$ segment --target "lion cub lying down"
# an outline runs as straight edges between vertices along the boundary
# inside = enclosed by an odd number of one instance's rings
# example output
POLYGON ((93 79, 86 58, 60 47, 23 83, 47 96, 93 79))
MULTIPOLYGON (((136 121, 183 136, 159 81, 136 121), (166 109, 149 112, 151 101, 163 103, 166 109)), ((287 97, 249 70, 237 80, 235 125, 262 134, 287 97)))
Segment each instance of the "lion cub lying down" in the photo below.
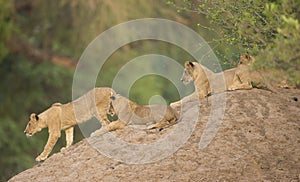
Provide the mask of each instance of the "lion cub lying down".
POLYGON ((112 88, 95 88, 88 92, 74 101, 66 104, 54 103, 50 108, 43 112, 39 114, 32 113, 30 116, 30 120, 28 123, 24 132, 27 136, 31 136, 40 131, 44 128, 48 127, 49 136, 47 143, 44 148, 43 152, 36 158, 36 161, 41 161, 46 159, 52 150, 58 139, 61 135, 61 130, 65 130, 66 138, 66 147, 68 147, 72 144, 73 140, 73 126, 79 123, 85 122, 90 119, 94 116, 96 116, 98 120, 102 122, 102 125, 108 125, 110 122, 107 117, 107 113, 109 108, 110 98, 112 92, 112 88), (75 118, 74 105, 77 111, 75 118))
MULTIPOLYGON (((118 129, 124 128, 127 125, 148 125, 147 129, 154 129, 167 127, 172 125, 176 123, 179 117, 176 111, 169 106, 161 105, 152 105, 142 106, 118 94, 114 94, 111 98, 111 107, 113 107, 115 113, 118 117, 118 120, 110 123, 106 128, 108 131, 112 131, 118 129)), ((113 114, 110 111, 109 114, 113 114)))

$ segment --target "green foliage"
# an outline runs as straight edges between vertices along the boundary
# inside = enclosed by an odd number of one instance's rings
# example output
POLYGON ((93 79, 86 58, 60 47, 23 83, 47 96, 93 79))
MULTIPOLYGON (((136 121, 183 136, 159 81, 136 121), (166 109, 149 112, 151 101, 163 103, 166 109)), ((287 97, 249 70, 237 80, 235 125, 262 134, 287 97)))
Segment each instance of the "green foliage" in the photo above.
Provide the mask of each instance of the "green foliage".
MULTIPOLYGON (((133 59, 142 56, 149 54, 163 55, 172 58, 177 61, 182 65, 187 60, 193 60, 192 56, 190 55, 182 49, 178 47, 168 43, 160 41, 146 40, 134 42, 121 48, 111 55, 105 63, 98 75, 97 86, 107 86, 111 87, 114 80, 117 74, 121 68, 133 59)), ((154 95, 161 95, 165 98, 167 103, 169 103, 178 100, 179 98, 177 91, 173 83, 160 76, 154 75, 149 75, 142 78, 138 79, 130 89, 130 98, 140 104, 148 104, 149 99, 154 95)), ((163 71, 168 72, 174 71, 166 67, 162 67, 163 71)), ((145 66, 144 70, 154 70, 151 67, 145 66)), ((184 85, 182 84, 178 85, 183 87, 188 90, 190 90, 184 85)), ((181 71, 178 76, 178 82, 180 79, 181 71)), ((124 85, 123 88, 128 88, 128 85, 124 85)))
MULTIPOLYGON (((128 0, 124 1, 100 1, 94 0, 84 1, 50 0, 20 0, 10 1, 0 0, 0 27, 1 31, 0 52, 0 74, 1 78, 0 97, 0 114, 1 118, 0 127, 0 148, 2 152, 0 159, 0 181, 4 181, 13 175, 33 165, 35 157, 43 150, 48 134, 46 129, 27 139, 23 133, 30 113, 34 112, 38 113, 43 111, 54 102, 68 103, 71 99, 72 71, 56 66, 49 62, 35 63, 19 54, 11 53, 5 42, 13 35, 40 50, 53 52, 59 55, 67 56, 78 59, 86 47, 94 38, 107 29, 119 23, 134 19, 154 17, 172 19, 179 17, 173 9, 165 8, 165 5, 158 0, 154 4, 147 1, 128 0), (23 8, 13 10, 16 3, 20 5, 27 5, 23 8)), ((104 65, 99 75, 97 86, 110 86, 115 75, 122 66, 134 58, 146 54, 160 54, 174 58, 182 63, 187 59, 192 59, 189 55, 179 48, 162 42, 141 41, 124 46, 115 52, 104 65)), ((130 91, 130 97, 141 104, 148 103, 147 99, 156 94, 163 95, 169 103, 179 98, 175 87, 169 82, 162 78, 153 76, 138 80, 130 91)), ((53 152, 58 151, 64 143, 63 133, 53 152)), ((75 141, 79 141, 82 137, 78 128, 75 132, 75 141)), ((163 32, 165 30, 157 30, 163 32)))
POLYGON ((0 41, 0 62, 2 62, 9 52, 9 51, 6 46, 6 42, 11 36, 13 31, 15 31, 15 27, 12 20, 11 21, 12 7, 12 3, 13 1, 0 0, 0 41))
POLYGON ((150 3, 146 1, 129 0, 123 1, 109 0, 111 1, 103 1, 91 0, 87 2, 83 1, 55 0, 50 1, 34 0, 33 7, 30 14, 25 17, 22 14, 17 16, 17 22, 20 27, 22 27, 22 31, 30 41, 33 44, 43 49, 51 50, 62 55, 69 56, 78 59, 89 43, 101 33, 110 28, 120 23, 139 18, 172 17, 177 16, 173 10, 166 10, 161 7, 165 5, 157 0, 157 3, 150 3), (30 24, 33 26, 28 26, 30 24))
MULTIPOLYGON (((21 15, 18 16, 18 25, 24 27, 22 30, 31 43, 42 49, 49 49, 57 53, 75 58, 79 58, 82 53, 89 43, 101 33, 119 23, 138 18, 151 17, 165 17, 171 19, 178 15, 171 9, 165 9, 161 7, 166 6, 162 3, 151 3, 144 1, 129 0, 127 1, 91 1, 88 3, 84 1, 62 1, 58 0, 50 1, 45 1, 35 0, 32 11, 26 18, 21 15), (34 26, 26 26, 31 23, 34 26), (117 9, 115 7, 123 7, 117 9), (131 4, 134 6, 127 6, 131 4)), ((105 64, 101 71, 97 82, 97 86, 110 86, 115 75, 121 67, 135 57, 150 53, 159 54, 171 57, 182 62, 192 57, 175 46, 160 42, 140 41, 125 46, 116 51, 105 64)), ((144 101, 145 98, 141 98, 144 91, 135 87, 132 91, 133 98, 139 99, 144 101), (139 94, 141 97, 137 97, 139 94)), ((173 89, 172 90, 164 89, 161 87, 157 88, 164 95, 171 95, 175 90, 170 83, 166 85, 173 89)), ((165 83, 162 79, 158 78, 151 80, 144 80, 143 83, 161 82, 165 83)), ((175 98, 168 97, 168 102, 174 101, 175 98)), ((150 94, 152 89, 144 89, 150 94)), ((156 31, 164 32, 164 29, 156 31)), ((145 85, 151 86, 150 83, 145 85)))
POLYGON ((0 88, 0 114, 1 118, 0 127, 0 148, 1 152, 0 161, 0 181, 5 180, 10 176, 27 168, 33 166, 35 157, 41 152, 46 141, 47 132, 43 132, 29 139, 28 140, 23 132, 28 121, 29 115, 32 111, 38 113, 42 111, 54 102, 65 102, 70 99, 71 86, 72 76, 71 72, 53 65, 49 63, 35 64, 21 57, 10 55, 5 58, 3 62, 0 63, 0 84, 2 85, 0 88))
POLYGON ((258 62, 256 66, 265 68, 269 69, 270 68, 280 69, 285 71, 289 78, 289 81, 299 86, 300 84, 300 44, 299 46, 300 40, 300 32, 298 19, 295 19, 290 17, 288 18, 282 15, 283 25, 277 28, 278 34, 274 40, 274 43, 267 46, 261 53, 258 57, 258 59, 263 61, 258 62))
MULTIPOLYGON (((299 39, 300 31, 299 27, 300 9, 300 1, 296 0, 270 0, 266 1, 250 0, 231 1, 217 0, 213 0, 209 1, 205 0, 199 0, 195 1, 189 0, 185 0, 184 6, 179 8, 204 15, 209 19, 211 24, 216 25, 216 27, 208 27, 208 29, 216 33, 216 41, 223 45, 234 45, 240 53, 244 52, 248 52, 253 55, 257 55, 257 64, 259 67, 280 69, 285 71, 290 75, 290 81, 299 86, 300 81, 299 72, 299 52, 300 48, 299 39)), ((175 5, 179 1, 169 1, 168 4, 175 5)))

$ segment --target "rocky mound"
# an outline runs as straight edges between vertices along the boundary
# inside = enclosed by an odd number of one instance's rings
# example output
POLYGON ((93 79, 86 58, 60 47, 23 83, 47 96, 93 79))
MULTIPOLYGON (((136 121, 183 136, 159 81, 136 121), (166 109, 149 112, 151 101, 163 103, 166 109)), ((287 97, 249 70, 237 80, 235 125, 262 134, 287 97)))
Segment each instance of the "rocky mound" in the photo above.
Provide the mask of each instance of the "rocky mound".
MULTIPOLYGON (((72 180, 81 181, 204 181, 260 181, 264 180, 271 181, 300 181, 300 102, 290 102, 282 97, 268 91, 253 89, 254 90, 228 92, 226 96, 226 108, 224 117, 219 129, 209 145, 203 149, 199 149, 199 143, 210 117, 211 105, 205 102, 201 104, 199 116, 191 109, 183 110, 184 116, 179 124, 198 118, 196 125, 193 129, 191 135, 175 153, 170 152, 168 156, 160 156, 163 158, 150 163, 138 162, 148 157, 149 153, 155 154, 153 160, 157 157, 155 151, 143 153, 132 150, 135 159, 131 160, 123 156, 131 156, 123 151, 119 155, 120 159, 116 160, 111 158, 110 154, 105 155, 93 147, 97 145, 106 149, 106 146, 101 146, 101 141, 115 142, 106 138, 111 134, 97 135, 86 139, 59 153, 54 154, 44 162, 37 165, 13 177, 8 181, 68 181, 72 180)), ((113 135, 132 144, 150 144, 159 141, 180 127, 175 125, 159 132, 147 132, 143 130, 130 128, 112 132, 113 135)), ((287 97, 300 96, 300 90, 280 90, 287 97)), ((112 156, 124 148, 116 148, 111 151, 112 156)), ((180 134, 176 140, 182 139, 180 134)), ((196 108, 191 103, 190 108, 196 108)))

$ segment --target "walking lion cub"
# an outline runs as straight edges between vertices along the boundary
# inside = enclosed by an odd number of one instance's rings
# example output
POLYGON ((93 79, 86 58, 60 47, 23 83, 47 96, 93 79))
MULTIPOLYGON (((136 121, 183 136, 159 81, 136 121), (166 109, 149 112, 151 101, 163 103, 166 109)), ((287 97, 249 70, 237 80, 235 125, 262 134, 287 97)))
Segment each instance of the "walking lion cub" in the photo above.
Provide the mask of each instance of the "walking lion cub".
MULTIPOLYGON (((30 116, 30 120, 28 123, 24 132, 27 136, 31 136, 40 131, 44 128, 48 128, 49 135, 48 140, 45 146, 43 152, 34 160, 41 161, 46 159, 52 150, 58 139, 61 135, 61 130, 64 130, 66 135, 66 148, 72 144, 73 140, 73 128, 77 123, 81 123, 86 121, 90 119, 94 116, 104 125, 108 125, 110 122, 107 117, 112 89, 110 88, 95 88, 88 92, 74 101, 66 104, 54 103, 50 108, 43 112, 39 114, 32 113, 30 116), (74 109, 76 109, 76 117, 75 114, 74 109)), ((113 108, 109 108, 112 110, 113 113, 113 108)))

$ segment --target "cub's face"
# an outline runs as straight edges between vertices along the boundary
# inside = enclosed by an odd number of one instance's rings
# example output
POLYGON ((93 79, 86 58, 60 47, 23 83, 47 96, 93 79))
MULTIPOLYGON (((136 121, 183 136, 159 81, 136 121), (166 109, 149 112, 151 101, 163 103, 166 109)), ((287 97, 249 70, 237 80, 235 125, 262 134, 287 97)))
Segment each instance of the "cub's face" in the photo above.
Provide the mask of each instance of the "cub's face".
POLYGON ((239 64, 248 65, 250 66, 254 63, 255 59, 253 57, 246 53, 242 54, 240 57, 239 64))
POLYGON ((186 61, 184 67, 185 67, 184 70, 181 80, 184 84, 187 84, 191 82, 192 80, 193 82, 193 74, 194 66, 195 66, 192 62, 188 61, 186 61))
POLYGON ((117 115, 121 113, 119 112, 128 112, 132 111, 132 107, 135 105, 134 102, 131 101, 125 97, 122 96, 118 94, 114 95, 110 97, 112 106, 114 110, 114 111, 117 115))
MULTIPOLYGON (((114 116, 116 114, 114 109, 112 105, 112 101, 111 103, 110 101, 107 113, 111 116, 114 116)), ((112 97, 113 97, 113 96, 112 95, 112 97)))
POLYGON ((38 114, 37 116, 35 113, 33 113, 30 115, 30 119, 26 127, 24 132, 26 135, 27 136, 31 136, 35 134, 37 132, 41 131, 42 129, 41 125, 40 127, 41 123, 40 125, 38 114))
POLYGON ((112 116, 116 114, 119 114, 117 113, 120 103, 119 105, 119 100, 117 100, 118 94, 115 94, 111 96, 110 99, 110 103, 108 113, 109 114, 112 116))

